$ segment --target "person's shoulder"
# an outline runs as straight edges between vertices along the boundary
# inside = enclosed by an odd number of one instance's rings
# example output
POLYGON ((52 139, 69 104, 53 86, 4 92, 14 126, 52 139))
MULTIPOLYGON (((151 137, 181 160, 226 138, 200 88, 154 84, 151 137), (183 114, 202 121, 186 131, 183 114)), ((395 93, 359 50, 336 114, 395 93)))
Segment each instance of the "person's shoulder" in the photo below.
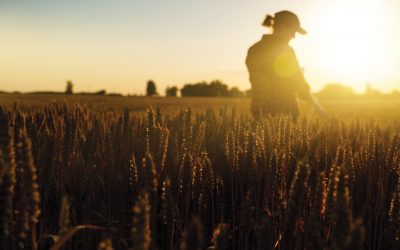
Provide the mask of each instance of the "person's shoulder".
POLYGON ((248 52, 247 50, 248 55, 254 54, 257 49, 258 51, 258 46, 259 48, 258 43, 258 42, 254 44, 250 47, 249 46, 248 52))
POLYGON ((296 56, 295 50, 289 45, 288 46, 287 50, 292 56, 296 56))
POLYGON ((287 48, 287 49, 293 52, 294 52, 293 46, 292 48, 288 43, 287 48))
POLYGON ((266 46, 269 43, 270 39, 270 35, 264 35, 261 40, 258 41, 251 46, 248 50, 249 52, 252 51, 259 49, 266 46))
POLYGON ((291 54, 295 54, 295 50, 288 44, 279 44, 280 51, 291 54))

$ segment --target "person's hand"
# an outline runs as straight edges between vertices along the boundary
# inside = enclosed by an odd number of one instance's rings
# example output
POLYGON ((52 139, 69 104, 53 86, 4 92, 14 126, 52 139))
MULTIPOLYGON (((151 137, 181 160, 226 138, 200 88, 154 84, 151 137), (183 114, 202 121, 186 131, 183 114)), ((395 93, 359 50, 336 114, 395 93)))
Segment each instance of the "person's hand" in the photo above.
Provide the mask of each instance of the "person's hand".
POLYGON ((332 119, 332 116, 325 111, 322 107, 318 101, 315 97, 311 95, 311 103, 314 108, 316 112, 321 118, 329 120, 332 119))
POLYGON ((332 116, 328 113, 321 107, 316 107, 316 109, 315 109, 317 114, 323 119, 327 120, 331 120, 332 118, 332 116))

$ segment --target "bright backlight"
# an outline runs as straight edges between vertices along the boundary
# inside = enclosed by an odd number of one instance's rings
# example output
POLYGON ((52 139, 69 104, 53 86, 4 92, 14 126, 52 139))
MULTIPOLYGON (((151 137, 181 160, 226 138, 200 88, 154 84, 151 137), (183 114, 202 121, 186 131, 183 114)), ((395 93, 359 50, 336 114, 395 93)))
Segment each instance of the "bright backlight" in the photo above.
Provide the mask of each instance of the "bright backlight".
POLYGON ((384 12, 381 11, 382 7, 378 2, 367 1, 366 3, 359 1, 348 2, 342 5, 336 5, 324 14, 321 18, 319 23, 321 30, 318 35, 323 34, 323 38, 319 37, 322 42, 319 47, 318 51, 322 52, 320 61, 324 66, 326 70, 340 79, 344 79, 346 83, 359 90, 364 87, 366 83, 382 78, 392 66, 390 54, 385 45, 385 41, 381 33, 384 23, 384 12))

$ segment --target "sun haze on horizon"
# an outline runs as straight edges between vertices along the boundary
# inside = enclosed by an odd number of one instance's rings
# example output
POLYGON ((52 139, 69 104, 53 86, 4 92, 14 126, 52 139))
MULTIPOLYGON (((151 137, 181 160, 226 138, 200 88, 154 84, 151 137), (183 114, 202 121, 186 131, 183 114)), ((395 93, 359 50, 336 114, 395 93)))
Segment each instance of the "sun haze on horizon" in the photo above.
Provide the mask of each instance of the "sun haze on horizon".
POLYGON ((303 26, 309 33, 305 36, 298 35, 292 43, 300 63, 305 70, 305 76, 314 92, 320 90, 324 84, 335 82, 350 86, 357 92, 362 92, 367 84, 384 92, 400 88, 400 31, 395 25, 400 22, 400 2, 393 0, 339 0, 324 2, 313 0, 302 1, 286 0, 268 4, 264 1, 258 0, 245 3, 239 0, 205 1, 147 1, 143 0, 99 1, 94 0, 59 2, 45 0, 31 1, 25 0, 17 1, 5 0, 0 3, 0 27, 3 31, 0 62, 0 90, 13 91, 51 90, 64 91, 66 80, 73 80, 77 91, 96 91, 102 89, 112 92, 143 94, 147 80, 152 79, 157 83, 158 92, 162 94, 167 86, 175 85, 179 87, 186 83, 219 79, 231 86, 237 86, 243 90, 250 88, 247 71, 244 62, 247 49, 269 31, 260 25, 265 15, 285 9, 291 10, 298 15, 303 26))

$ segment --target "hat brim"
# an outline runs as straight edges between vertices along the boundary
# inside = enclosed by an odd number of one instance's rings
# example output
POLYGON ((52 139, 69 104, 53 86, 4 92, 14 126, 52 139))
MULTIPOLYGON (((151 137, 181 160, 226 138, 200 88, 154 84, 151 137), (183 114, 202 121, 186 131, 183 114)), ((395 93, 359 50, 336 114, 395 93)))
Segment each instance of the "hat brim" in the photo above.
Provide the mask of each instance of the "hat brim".
POLYGON ((304 28, 298 27, 299 28, 295 31, 303 35, 306 35, 307 33, 308 32, 303 29, 304 28))

